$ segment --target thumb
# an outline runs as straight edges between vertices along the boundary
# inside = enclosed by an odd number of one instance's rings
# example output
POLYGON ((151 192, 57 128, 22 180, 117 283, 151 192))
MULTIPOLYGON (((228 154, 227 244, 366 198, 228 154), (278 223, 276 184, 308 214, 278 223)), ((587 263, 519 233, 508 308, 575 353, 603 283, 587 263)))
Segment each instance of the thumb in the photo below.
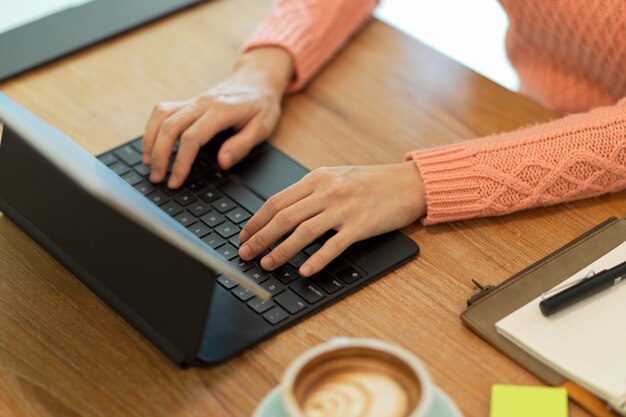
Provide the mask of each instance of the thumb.
POLYGON ((221 169, 229 169, 240 161, 249 154, 252 149, 258 144, 265 140, 268 134, 268 129, 264 128, 261 117, 257 116, 252 120, 240 131, 225 141, 220 148, 218 155, 218 163, 221 169))

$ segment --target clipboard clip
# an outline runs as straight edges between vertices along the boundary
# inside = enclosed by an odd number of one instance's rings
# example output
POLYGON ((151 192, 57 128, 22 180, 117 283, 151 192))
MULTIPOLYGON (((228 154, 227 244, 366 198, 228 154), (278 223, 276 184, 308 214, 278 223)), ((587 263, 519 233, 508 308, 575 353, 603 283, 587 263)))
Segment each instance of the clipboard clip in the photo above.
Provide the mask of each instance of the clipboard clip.
POLYGON ((557 286, 552 289, 541 294, 541 299, 543 300, 548 297, 556 293, 559 293, 585 280, 592 278, 596 274, 595 270, 591 269, 581 278, 566 284, 562 284, 557 286))
POLYGON ((475 279, 470 279, 475 286, 474 294, 467 300, 467 305, 468 307, 491 292, 496 287, 492 285, 483 285, 475 279))

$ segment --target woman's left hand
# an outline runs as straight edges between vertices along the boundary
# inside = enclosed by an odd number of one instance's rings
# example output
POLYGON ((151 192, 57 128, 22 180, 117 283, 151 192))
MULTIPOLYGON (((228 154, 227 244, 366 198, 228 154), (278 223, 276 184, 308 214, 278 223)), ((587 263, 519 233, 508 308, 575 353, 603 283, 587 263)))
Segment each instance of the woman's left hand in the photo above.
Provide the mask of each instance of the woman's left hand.
POLYGON ((240 234, 241 247, 238 254, 245 260, 250 260, 262 253, 282 237, 293 230, 290 235, 261 260, 261 266, 267 270, 273 270, 285 263, 300 251, 329 230, 337 232, 299 268, 300 275, 309 276, 317 273, 353 243, 377 235, 411 224, 426 213, 426 206, 422 178, 413 161, 398 164, 371 166, 349 166, 316 169, 308 174, 300 181, 270 198, 248 222, 240 234))

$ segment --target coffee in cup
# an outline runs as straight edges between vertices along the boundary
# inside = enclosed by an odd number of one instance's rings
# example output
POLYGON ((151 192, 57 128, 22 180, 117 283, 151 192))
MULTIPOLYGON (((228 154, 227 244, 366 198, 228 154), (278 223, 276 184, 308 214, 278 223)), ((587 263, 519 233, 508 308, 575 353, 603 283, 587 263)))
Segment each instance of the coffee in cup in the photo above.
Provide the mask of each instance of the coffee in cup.
POLYGON ((343 338, 320 346, 309 351, 292 363, 284 375, 283 384, 283 402, 289 417, 413 417, 424 416, 431 403, 432 391, 430 380, 425 370, 414 356, 404 349, 379 340, 369 339, 347 339, 343 338))

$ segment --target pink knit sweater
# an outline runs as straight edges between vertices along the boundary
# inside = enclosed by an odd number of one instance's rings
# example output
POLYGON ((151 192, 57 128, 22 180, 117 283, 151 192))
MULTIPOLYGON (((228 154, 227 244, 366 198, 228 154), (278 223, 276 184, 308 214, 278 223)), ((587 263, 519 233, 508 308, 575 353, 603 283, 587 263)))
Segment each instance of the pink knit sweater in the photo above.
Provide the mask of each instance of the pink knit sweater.
MULTIPOLYGON (((414 160, 423 177, 426 192, 427 214, 422 221, 426 224, 484 216, 500 215, 523 209, 591 197, 626 188, 626 99, 618 100, 626 96, 626 0, 585 1, 577 0, 500 0, 511 21, 507 37, 507 54, 521 77, 521 91, 548 107, 561 112, 576 113, 555 121, 441 147, 409 152, 405 158, 414 160)), ((301 89, 371 15, 378 0, 279 0, 245 45, 244 50, 270 45, 283 47, 292 55, 295 67, 295 77, 289 91, 301 89)))

